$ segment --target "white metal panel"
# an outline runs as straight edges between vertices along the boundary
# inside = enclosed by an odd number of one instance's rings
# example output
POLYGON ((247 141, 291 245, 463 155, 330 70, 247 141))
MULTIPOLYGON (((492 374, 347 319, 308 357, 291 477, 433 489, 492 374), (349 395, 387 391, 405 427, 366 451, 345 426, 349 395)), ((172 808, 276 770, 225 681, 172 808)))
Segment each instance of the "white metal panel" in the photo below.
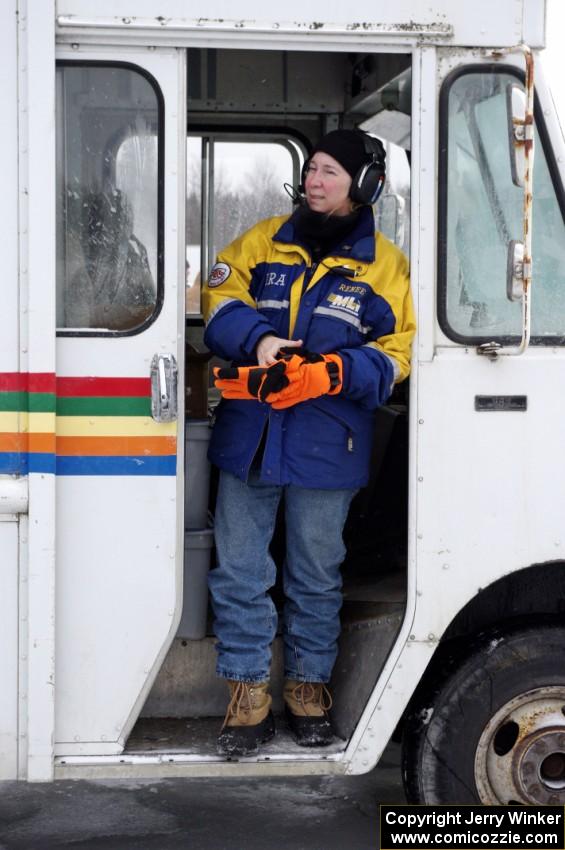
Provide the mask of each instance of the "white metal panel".
POLYGON ((24 514, 19 517, 19 591, 18 610, 19 618, 18 643, 18 779, 25 780, 28 775, 28 666, 27 662, 28 650, 28 605, 29 601, 27 592, 29 575, 29 514, 24 514))
POLYGON ((420 586, 422 593, 413 630, 417 640, 438 639, 458 610, 481 589, 508 573, 536 563, 565 559, 565 528, 562 517, 565 498, 565 458, 561 450, 565 391, 564 350, 530 350, 520 358, 502 358, 495 364, 462 349, 438 350, 435 362, 421 367, 421 413, 424 423, 420 435, 422 446, 420 509, 424 534, 419 547, 419 559, 426 571, 420 586), (474 395, 527 395, 527 412, 474 412, 474 395), (450 398, 443 408, 433 402, 434 397, 450 398))
POLYGON ((405 620, 344 757, 349 761, 347 771, 351 773, 367 772, 376 763, 387 744, 435 647, 424 641, 417 644, 413 639, 412 623, 420 601, 420 572, 422 568, 417 557, 423 527, 420 514, 418 485, 421 447, 419 437, 421 415, 419 401, 421 391, 419 377, 421 363, 432 359, 435 298, 436 241, 434 228, 436 203, 437 85, 436 48, 425 47, 413 54, 412 116, 411 215, 411 241, 410 252, 411 282, 417 319, 418 331, 414 344, 410 383, 408 576, 405 620))
POLYGON ((159 649, 163 646, 172 627, 175 612, 176 584, 175 477, 135 478, 101 476, 64 479, 58 486, 57 680, 56 751, 68 754, 84 743, 99 742, 105 752, 121 752, 127 719, 149 676, 159 649), (117 514, 117 522, 113 526, 104 505, 117 514))
MULTIPOLYGON (((54 0, 38 4, 21 2, 19 19, 20 237, 21 371, 26 372, 55 372, 55 187, 55 171, 54 0)), ((28 709, 27 726, 28 761, 27 778, 34 781, 49 780, 53 774, 54 672, 55 497, 54 476, 50 474, 29 474, 30 521, 28 542, 30 565, 27 592, 28 621, 27 648, 21 653, 27 662, 28 709)), ((55 414, 44 414, 52 417, 53 434, 55 429, 55 414)))
POLYGON ((0 522, 0 551, 3 555, 0 559, 0 680, 2 684, 0 691, 0 780, 12 780, 17 779, 18 703, 18 522, 0 522))
MULTIPOLYGON (((0 248, 3 269, 2 306, 0 313, 0 372, 17 372, 19 367, 19 323, 18 278, 19 255, 18 236, 18 82, 16 1, 3 3, 0 8, 0 85, 3 92, 4 124, 0 139, 0 158, 3 164, 2 197, 0 204, 0 248)), ((27 484, 7 477, 0 481, 1 522, 0 529, 0 682, 0 780, 15 780, 18 776, 18 524, 7 515, 21 506, 22 501, 27 504, 27 484), (25 498, 21 498, 25 488, 25 498)))
MULTIPOLYGON (((67 755, 81 753, 119 753, 173 639, 180 618, 183 551, 181 536, 184 501, 175 476, 88 475, 59 475, 57 479, 57 504, 58 508, 56 706, 56 753, 67 755)), ((184 52, 169 49, 152 51, 78 50, 60 58, 129 62, 150 72, 162 90, 165 105, 164 198, 165 299, 159 317, 141 333, 122 337, 60 337, 57 341, 57 370, 58 376, 149 377, 151 358, 156 353, 173 352, 181 365, 180 378, 182 382, 183 337, 179 329, 178 311, 184 299, 184 264, 179 263, 179 193, 184 193, 185 96, 184 91, 185 69, 184 52)), ((181 400, 177 425, 182 446, 184 408, 181 400)), ((182 454, 178 454, 176 467, 182 478, 182 454)), ((171 425, 162 425, 164 435, 171 432, 171 425)), ((110 417, 108 435, 114 434, 110 417)))
POLYGON ((332 30, 332 24, 349 31, 369 31, 372 26, 385 29, 399 37, 419 28, 424 38, 426 27, 440 34, 451 31, 450 43, 460 45, 509 45, 518 43, 529 37, 531 46, 539 46, 540 42, 532 40, 543 37, 544 0, 478 0, 472 6, 453 0, 398 0, 393 4, 383 0, 359 0, 353 9, 338 0, 311 0, 306 10, 301 0, 292 0, 276 10, 258 0, 240 0, 236 6, 229 0, 207 0, 199 5, 192 3, 188 6, 183 0, 164 0, 158 3, 153 0, 99 0, 94 11, 90 0, 57 0, 57 14, 64 19, 60 23, 73 25, 81 20, 93 22, 96 18, 114 22, 119 27, 136 26, 141 23, 154 27, 162 33, 184 24, 204 29, 208 27, 232 28, 236 25, 241 36, 246 29, 262 25, 272 29, 302 31, 311 38, 324 37, 324 29, 332 30), (528 28, 526 33, 523 28, 524 18, 528 28), (74 15, 78 21, 67 20, 74 15), (527 3, 527 15, 523 14, 527 3))
POLYGON ((524 0, 523 5, 523 42, 531 46, 536 46, 545 45, 546 41, 547 2, 540 3, 540 0, 524 0), (539 10, 541 5, 544 10, 539 10))
POLYGON ((2 308, 0 312, 0 371, 17 371, 19 358, 18 343, 18 328, 19 324, 18 307, 18 166, 17 130, 18 122, 17 85, 17 54, 16 1, 2 3, 0 9, 0 54, 2 58, 0 65, 0 88, 3 93, 3 130, 0 134, 0 160, 2 164, 2 194, 0 204, 0 255, 2 259, 3 278, 2 285, 2 308))

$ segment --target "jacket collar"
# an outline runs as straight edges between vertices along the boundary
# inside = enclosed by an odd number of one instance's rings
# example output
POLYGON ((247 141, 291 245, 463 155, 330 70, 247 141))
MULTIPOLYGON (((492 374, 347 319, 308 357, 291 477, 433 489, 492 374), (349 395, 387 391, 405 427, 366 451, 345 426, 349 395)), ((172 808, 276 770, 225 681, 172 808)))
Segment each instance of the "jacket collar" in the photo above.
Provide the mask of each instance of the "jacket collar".
MULTIPOLYGON (((332 256, 347 257, 371 264, 375 259, 375 223, 372 208, 366 204, 361 210, 357 221, 352 231, 339 243, 332 249, 332 256)), ((297 246, 309 254, 308 250, 296 237, 293 220, 296 214, 296 210, 282 225, 272 238, 276 242, 293 246, 297 246)))

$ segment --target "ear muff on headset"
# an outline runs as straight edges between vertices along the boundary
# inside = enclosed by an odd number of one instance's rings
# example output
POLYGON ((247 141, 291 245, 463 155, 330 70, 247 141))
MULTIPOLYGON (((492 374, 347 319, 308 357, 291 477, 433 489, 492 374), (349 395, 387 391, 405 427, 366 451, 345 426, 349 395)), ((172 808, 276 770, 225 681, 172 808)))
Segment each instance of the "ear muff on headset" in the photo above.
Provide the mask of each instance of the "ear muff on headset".
POLYGON ((349 196, 354 203, 365 204, 375 204, 383 190, 386 176, 386 168, 385 164, 386 154, 384 147, 380 140, 363 132, 362 135, 367 156, 372 158, 362 166, 352 180, 349 196))
MULTIPOLYGON (((375 203, 381 194, 384 187, 386 175, 386 151, 380 140, 364 132, 360 131, 368 158, 368 162, 361 167, 353 178, 349 194, 352 201, 362 205, 375 203)), ((310 161, 308 157, 302 167, 300 183, 297 190, 300 195, 305 195, 305 182, 310 161)))

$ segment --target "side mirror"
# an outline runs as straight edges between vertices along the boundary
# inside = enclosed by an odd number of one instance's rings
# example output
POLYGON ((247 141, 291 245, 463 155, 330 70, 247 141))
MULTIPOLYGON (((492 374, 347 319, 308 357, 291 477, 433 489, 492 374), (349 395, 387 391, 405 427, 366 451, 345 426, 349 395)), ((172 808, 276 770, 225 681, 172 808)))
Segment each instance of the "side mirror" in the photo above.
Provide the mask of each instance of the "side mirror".
POLYGON ((524 187, 527 164, 525 148, 527 144, 533 145, 533 126, 526 124, 526 93, 519 85, 509 83, 506 90, 507 118, 511 174, 514 185, 524 187))
POLYGON ((507 298, 513 302, 520 301, 524 295, 524 243, 512 239, 508 245, 507 266, 507 298))

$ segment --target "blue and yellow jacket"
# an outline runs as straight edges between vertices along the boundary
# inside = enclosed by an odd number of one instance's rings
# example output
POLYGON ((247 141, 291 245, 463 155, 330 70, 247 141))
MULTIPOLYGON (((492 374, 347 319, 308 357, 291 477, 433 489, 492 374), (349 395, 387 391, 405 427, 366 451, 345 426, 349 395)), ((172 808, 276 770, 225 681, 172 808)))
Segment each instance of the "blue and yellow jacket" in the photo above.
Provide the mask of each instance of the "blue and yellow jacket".
POLYGON ((261 477, 265 482, 323 489, 357 488, 367 483, 375 409, 386 401, 394 384, 408 376, 411 344, 416 329, 405 256, 381 234, 375 232, 372 208, 364 206, 354 228, 329 256, 312 266, 309 251, 296 240, 292 216, 275 217, 258 223, 221 252, 202 293, 206 344, 217 355, 238 365, 256 364, 255 347, 264 334, 303 340, 305 350, 322 353, 337 352, 343 360, 343 387, 340 394, 306 401, 276 412, 268 404, 249 400, 221 400, 208 454, 211 462, 245 480, 264 435, 261 477))

